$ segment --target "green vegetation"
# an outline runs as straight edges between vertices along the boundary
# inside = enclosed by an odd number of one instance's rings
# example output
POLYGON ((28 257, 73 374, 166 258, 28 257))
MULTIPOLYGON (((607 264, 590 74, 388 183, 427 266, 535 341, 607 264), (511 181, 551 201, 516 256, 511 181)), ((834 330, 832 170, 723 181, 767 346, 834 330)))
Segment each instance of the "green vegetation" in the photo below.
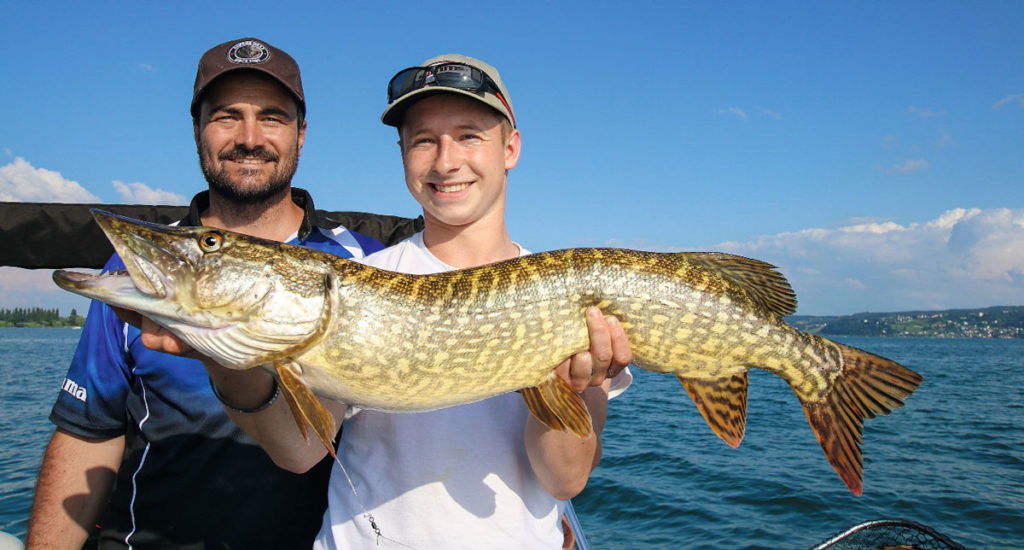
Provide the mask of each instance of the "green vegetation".
POLYGON ((76 310, 72 309, 70 315, 66 317, 61 317, 58 309, 30 308, 18 308, 12 309, 0 308, 0 327, 80 327, 84 325, 85 318, 78 315, 76 310))
POLYGON ((825 335, 960 338, 1024 338, 1024 306, 995 306, 986 308, 937 311, 918 311, 883 313, 859 313, 847 316, 807 316, 797 315, 786 318, 787 322, 803 331, 825 335))

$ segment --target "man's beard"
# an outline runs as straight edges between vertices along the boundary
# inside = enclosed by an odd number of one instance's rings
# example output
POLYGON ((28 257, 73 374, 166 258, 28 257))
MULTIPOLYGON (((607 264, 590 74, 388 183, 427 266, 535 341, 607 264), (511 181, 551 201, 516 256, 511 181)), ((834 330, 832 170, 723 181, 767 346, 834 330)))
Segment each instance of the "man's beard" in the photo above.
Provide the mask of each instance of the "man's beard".
MULTIPOLYGON (((262 147, 249 149, 239 145, 230 151, 220 153, 217 158, 221 161, 228 161, 242 159, 259 159, 278 163, 277 168, 269 177, 267 181, 261 184, 243 185, 244 181, 233 181, 225 166, 218 169, 212 166, 207 157, 209 151, 203 143, 200 158, 201 169, 212 191, 234 204, 243 205, 260 204, 276 196, 289 187, 292 178, 297 169, 298 158, 297 149, 294 155, 282 162, 279 155, 262 147)), ((241 178, 255 182, 256 169, 251 176, 243 172, 241 178)))

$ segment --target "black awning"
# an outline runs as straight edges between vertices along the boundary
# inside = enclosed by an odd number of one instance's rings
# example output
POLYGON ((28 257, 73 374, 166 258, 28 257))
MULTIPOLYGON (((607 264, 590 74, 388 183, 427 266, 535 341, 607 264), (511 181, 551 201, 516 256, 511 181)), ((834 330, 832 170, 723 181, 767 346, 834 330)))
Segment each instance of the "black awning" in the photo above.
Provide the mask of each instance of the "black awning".
MULTIPOLYGON (((95 204, 0 202, 0 265, 33 269, 50 268, 101 268, 114 252, 112 247, 90 214, 90 209, 96 208, 137 219, 166 224, 183 219, 188 213, 188 206, 153 205, 95 204)), ((318 210, 317 213, 348 228, 379 240, 386 245, 393 244, 424 228, 422 217, 414 219, 357 212, 339 212, 318 210)))

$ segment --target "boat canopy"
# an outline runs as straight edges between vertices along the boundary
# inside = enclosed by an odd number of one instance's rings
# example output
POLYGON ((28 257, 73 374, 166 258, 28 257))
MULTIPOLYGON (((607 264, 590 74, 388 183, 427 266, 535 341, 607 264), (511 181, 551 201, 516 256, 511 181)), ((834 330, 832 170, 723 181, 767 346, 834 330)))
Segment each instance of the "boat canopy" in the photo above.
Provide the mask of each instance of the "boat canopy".
MULTIPOLYGON (((0 202, 0 265, 32 269, 81 268, 102 268, 113 253, 113 248, 91 216, 91 209, 98 209, 150 222, 169 224, 185 218, 188 213, 188 206, 108 204, 51 203, 0 202)), ((317 213, 328 220, 334 221, 350 229, 377 239, 387 245, 393 244, 424 228, 422 216, 416 219, 351 211, 327 211, 318 209, 317 213)))

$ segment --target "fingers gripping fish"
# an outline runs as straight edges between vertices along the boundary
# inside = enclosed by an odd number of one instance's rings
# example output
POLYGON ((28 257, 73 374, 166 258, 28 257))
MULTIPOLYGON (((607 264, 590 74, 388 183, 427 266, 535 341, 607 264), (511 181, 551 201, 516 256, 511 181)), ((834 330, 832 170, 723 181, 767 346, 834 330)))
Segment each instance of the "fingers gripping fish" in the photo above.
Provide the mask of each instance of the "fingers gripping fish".
POLYGON ((763 368, 785 379, 797 395, 827 458, 853 493, 862 493, 862 421, 897 409, 923 380, 918 374, 890 360, 795 329, 781 319, 796 310, 796 298, 784 277, 765 262, 721 253, 658 253, 616 249, 573 249, 539 253, 481 267, 428 275, 409 275, 380 270, 315 250, 273 242, 212 228, 179 228, 146 223, 95 210, 93 215, 125 263, 128 271, 89 275, 57 270, 53 280, 66 290, 144 314, 220 364, 235 369, 262 367, 276 374, 304 435, 307 420, 332 454, 333 421, 313 394, 361 407, 399 413, 435 410, 520 390, 531 413, 550 427, 588 437, 592 432, 590 416, 581 398, 553 370, 563 359, 590 347, 584 311, 593 305, 621 320, 639 368, 677 376, 714 432, 735 448, 744 436, 749 368, 763 368))

